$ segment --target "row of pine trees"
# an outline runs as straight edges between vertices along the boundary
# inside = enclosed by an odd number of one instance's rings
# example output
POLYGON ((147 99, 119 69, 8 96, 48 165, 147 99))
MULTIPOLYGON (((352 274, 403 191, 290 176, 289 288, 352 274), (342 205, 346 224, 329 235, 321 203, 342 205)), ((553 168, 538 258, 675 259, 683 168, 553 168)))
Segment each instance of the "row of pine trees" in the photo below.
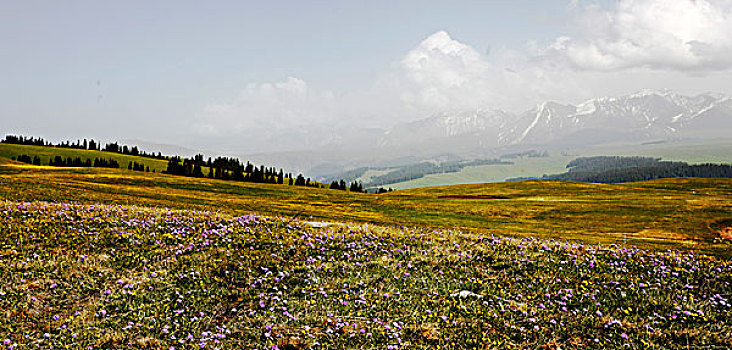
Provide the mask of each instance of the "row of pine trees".
POLYGON ((0 143, 41 146, 50 147, 76 149, 102 151, 127 155, 137 156, 164 160, 169 158, 159 153, 150 153, 139 150, 137 146, 120 145, 116 142, 108 143, 102 147, 101 143, 92 139, 89 140, 85 139, 74 142, 68 141, 64 141, 54 144, 42 138, 29 137, 13 135, 6 135, 4 139, 0 143))
POLYGON ((601 183, 615 183, 645 181, 664 178, 693 177, 698 178, 732 178, 732 165, 726 164, 689 164, 685 162, 669 161, 663 161, 659 158, 647 157, 603 156, 583 157, 575 159, 568 164, 569 171, 563 174, 551 175, 546 175, 541 178, 545 179, 601 183))
MULTIPOLYGON (((184 158, 177 156, 164 156, 160 153, 149 153, 139 150, 137 146, 120 145, 116 142, 108 143, 103 147, 99 141, 85 139, 74 142, 66 141, 54 144, 39 137, 29 137, 13 135, 7 135, 0 143, 91 150, 145 157, 164 160, 169 160, 164 173, 174 175, 192 177, 260 183, 285 184, 297 186, 327 188, 355 192, 365 192, 361 183, 354 181, 347 186, 344 180, 335 181, 328 186, 304 177, 301 173, 294 177, 292 173, 284 173, 283 169, 278 170, 274 167, 256 166, 247 161, 245 165, 238 158, 222 157, 204 159, 203 155, 199 154, 191 158, 184 158)), ((93 160, 77 158, 64 158, 57 156, 49 160, 49 165, 67 167, 96 167, 119 168, 118 162, 112 159, 97 158, 93 160)), ((41 160, 38 156, 32 157, 25 155, 19 155, 16 160, 30 164, 41 165, 41 160)), ((127 168, 133 171, 150 172, 149 166, 136 162, 129 162, 127 168)))
POLYGON ((347 190, 347 189, 352 192, 365 192, 361 183, 355 181, 351 182, 350 186, 346 188, 346 182, 342 179, 339 181, 333 181, 330 185, 329 189, 343 190, 347 190))
MULTIPOLYGON (((49 158, 48 166, 67 167, 93 167, 114 168, 118 168, 120 167, 117 161, 113 159, 99 158, 87 158, 83 160, 79 157, 74 158, 68 157, 54 156, 56 157, 49 158)), ((32 157, 28 155, 22 154, 11 159, 25 163, 35 165, 41 165, 41 158, 37 155, 32 157)))
MULTIPOLYGON (((291 173, 284 173, 283 169, 278 170, 274 167, 256 166, 247 161, 245 165, 238 158, 221 157, 204 159, 203 155, 199 154, 191 158, 171 157, 168 161, 167 167, 164 173, 174 175, 225 180, 260 183, 283 184, 298 186, 325 188, 325 185, 315 182, 299 173, 296 177, 291 173), (204 168, 208 169, 204 175, 204 168)), ((344 179, 339 182, 335 182, 328 188, 340 190, 349 190, 353 192, 365 192, 361 183, 355 181, 347 188, 344 179)))

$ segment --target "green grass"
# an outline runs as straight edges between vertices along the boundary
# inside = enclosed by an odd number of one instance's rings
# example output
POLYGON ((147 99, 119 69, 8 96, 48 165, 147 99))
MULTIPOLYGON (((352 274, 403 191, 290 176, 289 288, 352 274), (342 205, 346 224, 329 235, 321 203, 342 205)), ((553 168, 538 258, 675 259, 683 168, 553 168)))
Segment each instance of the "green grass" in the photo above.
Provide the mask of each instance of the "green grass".
POLYGON ((120 154, 116 153, 88 150, 25 145, 4 144, 0 142, 0 157, 9 158, 16 158, 20 155, 29 155, 32 159, 35 155, 40 157, 42 165, 48 165, 50 159, 60 155, 65 159, 68 157, 75 158, 80 157, 82 160, 99 158, 112 159, 118 162, 121 168, 126 168, 130 162, 135 162, 143 164, 156 172, 160 172, 166 170, 167 166, 167 161, 143 157, 120 154))
POLYGON ((426 175, 425 177, 400 183, 384 185, 383 187, 390 187, 396 189, 405 189, 449 185, 494 182, 502 182, 509 178, 530 177, 540 177, 545 174, 552 174, 565 172, 567 163, 577 157, 556 155, 549 157, 532 158, 508 159, 515 164, 509 165, 500 164, 494 165, 487 165, 466 167, 455 173, 434 174, 426 175))
POLYGON ((686 162, 691 164, 710 163, 732 163, 732 140, 724 139, 701 141, 688 140, 684 141, 673 141, 655 144, 633 144, 603 145, 576 149, 568 151, 568 155, 562 155, 558 152, 552 152, 549 157, 539 158, 506 159, 514 162, 514 165, 490 165, 464 168, 455 173, 435 174, 428 175, 422 178, 383 186, 398 189, 403 189, 456 184, 495 182, 502 182, 509 178, 528 177, 538 178, 545 174, 556 174, 565 172, 567 163, 578 157, 601 156, 637 156, 660 157, 664 160, 686 162))

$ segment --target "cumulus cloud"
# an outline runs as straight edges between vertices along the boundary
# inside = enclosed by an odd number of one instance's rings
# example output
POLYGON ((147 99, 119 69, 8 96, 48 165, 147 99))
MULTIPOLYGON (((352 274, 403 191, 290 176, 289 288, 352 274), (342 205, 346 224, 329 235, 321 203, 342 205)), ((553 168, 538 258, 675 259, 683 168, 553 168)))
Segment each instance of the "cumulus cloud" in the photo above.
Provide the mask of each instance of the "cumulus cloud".
POLYGON ((282 135, 318 135, 331 126, 387 128, 398 122, 417 120, 439 112, 491 108, 521 113, 535 104, 549 100, 576 104, 586 98, 627 93, 641 88, 706 89, 727 85, 728 70, 732 65, 732 0, 619 0, 612 6, 586 5, 579 1, 571 1, 567 8, 575 14, 578 33, 558 37, 550 43, 530 43, 520 50, 498 47, 484 53, 440 30, 428 36, 403 56, 397 57, 391 70, 385 72, 372 83, 337 95, 328 90, 314 89, 301 79, 292 77, 279 82, 248 84, 237 96, 207 105, 196 120, 194 128, 199 135, 253 135, 249 140, 260 138, 274 139, 282 135), (689 72, 725 71, 723 74, 707 74, 704 80, 689 72))
POLYGON ((482 53, 469 45, 454 39, 445 31, 439 31, 427 37, 395 62, 391 70, 385 72, 370 85, 336 96, 331 91, 314 89, 301 79, 292 77, 280 82, 248 84, 236 97, 207 105, 194 124, 194 131, 200 135, 225 135, 256 134, 248 139, 274 136, 276 130, 308 129, 338 126, 349 127, 358 126, 389 128, 395 123, 421 119, 439 112, 489 108, 513 111, 521 111, 540 101, 579 94, 582 90, 564 70, 546 70, 523 53, 503 48, 493 49, 490 55, 482 53))
POLYGON ((194 125, 194 130, 201 134, 222 135, 236 134, 248 131, 280 129, 300 126, 313 123, 326 122, 335 118, 335 97, 331 91, 319 91, 312 88, 303 80, 295 77, 289 77, 283 81, 271 83, 255 83, 249 84, 234 98, 207 105, 194 125))
POLYGON ((479 52, 472 47, 453 39, 443 30, 431 35, 404 56, 398 65, 396 88, 405 108, 424 113, 452 110, 483 108, 492 108, 514 110, 525 108, 535 100, 556 98, 561 94, 574 93, 578 88, 559 70, 550 71, 539 65, 523 53, 503 48, 495 49, 490 56, 479 52))
POLYGON ((483 90, 486 77, 492 74, 492 68, 484 56, 471 47, 452 39, 446 32, 440 31, 428 37, 402 59, 399 67, 402 81, 399 81, 403 90, 401 94, 403 101, 409 105, 420 109, 462 107, 476 102, 471 100, 475 93, 465 94, 466 90, 483 90))
POLYGON ((608 71, 636 68, 694 71, 726 70, 732 66, 732 0, 620 0, 612 8, 604 9, 596 5, 590 5, 578 11, 577 20, 581 34, 573 36, 561 36, 539 54, 549 59, 559 59, 576 68, 589 70, 608 71))

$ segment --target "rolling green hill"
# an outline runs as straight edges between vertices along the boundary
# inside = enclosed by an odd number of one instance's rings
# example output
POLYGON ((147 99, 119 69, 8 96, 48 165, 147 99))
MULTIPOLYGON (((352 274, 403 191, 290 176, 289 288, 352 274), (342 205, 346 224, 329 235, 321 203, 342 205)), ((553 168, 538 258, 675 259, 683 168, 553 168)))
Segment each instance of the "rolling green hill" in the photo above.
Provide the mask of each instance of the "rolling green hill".
POLYGON ((385 185, 395 189, 403 189, 456 184, 495 182, 501 182, 513 178, 538 178, 546 174, 558 174, 566 171, 566 165, 572 160, 578 157, 605 156, 634 156, 657 157, 670 161, 681 161, 691 164, 714 163, 732 164, 732 140, 726 139, 716 139, 705 141, 692 140, 682 141, 673 141, 653 143, 605 145, 574 149, 561 154, 561 152, 551 152, 549 157, 524 158, 510 159, 515 165, 491 165, 466 167, 455 173, 433 174, 414 180, 385 185))
POLYGON ((129 162, 137 162, 149 166, 151 171, 161 172, 165 170, 167 166, 167 161, 156 159, 101 151, 39 146, 0 143, 0 157, 10 158, 14 158, 20 155, 39 156, 43 165, 48 165, 50 158, 58 156, 65 158, 69 157, 74 158, 80 157, 82 160, 98 158, 103 158, 116 160, 119 164, 121 168, 126 168, 129 162))
POLYGON ((455 173, 433 174, 427 175, 421 178, 409 181, 392 184, 384 185, 384 187, 390 187, 396 189, 407 189, 436 186, 493 182, 502 182, 509 178, 528 177, 540 177, 544 174, 549 174, 558 173, 566 171, 565 165, 576 157, 570 156, 553 155, 548 157, 510 159, 514 164, 502 164, 475 166, 466 167, 455 173))

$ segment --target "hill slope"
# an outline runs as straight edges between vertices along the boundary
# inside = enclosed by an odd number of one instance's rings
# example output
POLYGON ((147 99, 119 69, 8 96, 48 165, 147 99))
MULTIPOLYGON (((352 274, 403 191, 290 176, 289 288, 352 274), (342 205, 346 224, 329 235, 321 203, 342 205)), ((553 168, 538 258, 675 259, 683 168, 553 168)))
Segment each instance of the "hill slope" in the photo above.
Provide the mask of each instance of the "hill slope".
MULTIPOLYGON (((467 183, 501 182, 511 178, 540 178, 546 174, 556 174, 566 171, 565 167, 569 162, 578 157, 605 156, 635 156, 658 157, 670 161, 680 161, 692 164, 711 163, 732 164, 732 152, 727 151, 732 148, 732 139, 726 138, 703 140, 696 139, 669 141, 658 140, 654 142, 638 143, 627 143, 567 149, 567 152, 549 151, 549 157, 523 157, 515 159, 507 159, 514 163, 513 165, 497 165, 465 167, 454 173, 430 174, 418 179, 384 185, 397 189, 467 183)), ((369 178, 359 178, 367 185, 369 178)))
POLYGON ((99 158, 112 159, 118 162, 121 168, 126 168, 129 162, 136 162, 144 165, 157 172, 161 172, 165 170, 167 166, 167 161, 156 159, 109 152, 68 148, 47 147, 43 146, 23 145, 0 143, 0 157, 9 158, 16 158, 20 155, 29 155, 30 157, 39 156, 43 165, 49 165, 49 159, 58 156, 64 158, 81 158, 82 160, 99 158))
POLYGON ((130 204, 188 209, 216 210, 239 215, 254 213, 272 215, 296 216, 308 220, 361 222, 378 224, 454 228, 500 234, 583 240, 587 242, 622 243, 652 248, 692 249, 727 254, 730 246, 717 241, 718 236, 707 228, 711 220, 732 216, 732 180, 708 179, 674 179, 640 183, 607 185, 541 181, 451 186, 399 191, 382 195, 353 194, 333 190, 188 178, 123 170, 82 168, 67 169, 1 164, 0 169, 0 198, 14 200, 76 201, 86 203, 130 204), (504 199, 487 200, 479 196, 496 196, 504 199))
POLYGON ((349 226, 314 228, 289 218, 233 217, 226 214, 113 205, 0 201, 0 341, 9 349, 271 349, 476 349, 493 348, 638 349, 730 348, 732 325, 730 302, 732 266, 728 260, 687 252, 656 252, 613 246, 591 246, 568 242, 486 236, 443 230, 349 226))

